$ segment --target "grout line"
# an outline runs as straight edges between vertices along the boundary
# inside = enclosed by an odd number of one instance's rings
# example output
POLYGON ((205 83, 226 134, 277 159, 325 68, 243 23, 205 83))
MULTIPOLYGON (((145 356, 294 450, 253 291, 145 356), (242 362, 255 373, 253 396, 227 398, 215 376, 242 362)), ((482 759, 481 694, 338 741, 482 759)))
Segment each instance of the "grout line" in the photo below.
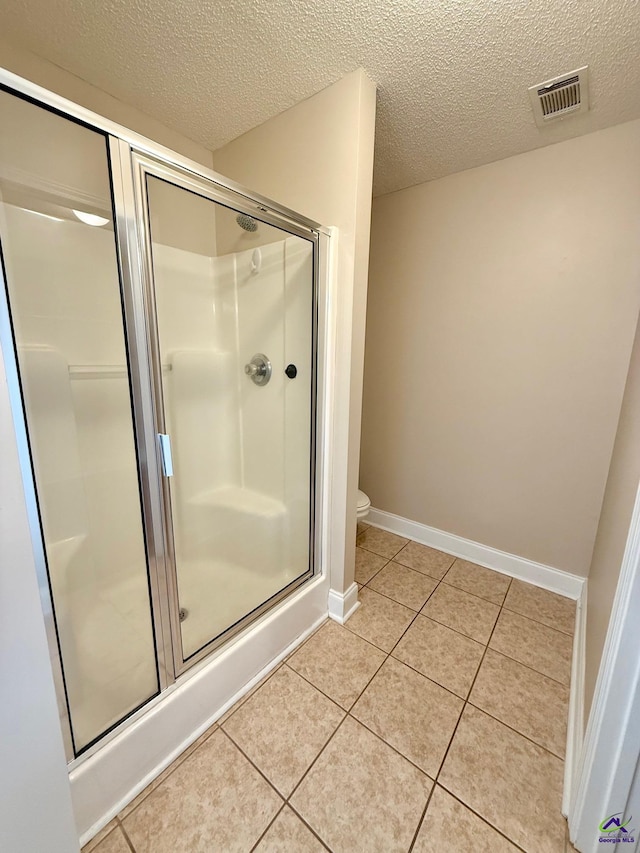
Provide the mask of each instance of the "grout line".
POLYGON ((472 812, 476 817, 506 840, 519 851, 522 853, 527 853, 527 851, 492 824, 486 819, 472 809, 462 800, 442 784, 439 786, 448 794, 465 808, 472 812))
POLYGON ((408 849, 408 853, 411 853, 414 847, 421 828, 434 792, 436 788, 435 780, 434 782, 428 796, 427 801, 419 819, 419 820, 408 849))
MULTIPOLYGON (((442 581, 446 586, 456 591, 472 597, 486 604, 490 604, 501 609, 504 604, 499 604, 484 597, 457 586, 449 581, 446 580, 446 574, 442 581)), ((506 592, 505 597, 506 599, 506 592)))
POLYGON ((329 848, 327 844, 302 815, 301 813, 297 811, 293 805, 288 801, 286 805, 291 809, 291 810, 301 821, 314 836, 329 853, 332 853, 331 849, 329 848))
POLYGON ((226 711, 218 720, 218 725, 222 728, 231 717, 250 699, 254 696, 256 692, 272 678, 280 669, 284 665, 285 661, 283 660, 272 669, 263 680, 258 683, 239 699, 237 703, 226 711))
POLYGON ((264 837, 275 822, 280 814, 282 813, 286 806, 286 802, 283 802, 281 806, 276 813, 272 819, 265 828, 255 843, 250 849, 249 853, 253 853, 259 845, 264 837))
MULTIPOLYGON (((420 613, 420 610, 405 603, 401 602, 389 595, 365 584, 361 588, 372 592, 385 598, 390 601, 394 603, 402 606, 416 613, 420 613)), ((349 626, 345 623, 344 628, 349 626)))
MULTIPOLYGON (((439 784, 453 796, 454 796, 452 792, 447 788, 439 782, 441 773, 451 748, 454 739, 467 706, 476 707, 470 703, 469 698, 471 695, 473 688, 474 687, 488 650, 489 650, 489 644, 492 638, 499 620, 503 607, 501 605, 500 613, 495 623, 492 631, 486 646, 485 650, 470 687, 461 712, 450 740, 436 777, 435 783, 439 784)), ((501 835, 506 838, 511 843, 519 849, 522 849, 503 833, 476 811, 468 804, 461 801, 463 800, 458 800, 475 815, 486 824, 490 826, 494 829, 501 835)), ((531 740, 514 729, 510 729, 528 740, 531 740)), ((548 751, 550 750, 544 750, 556 758, 559 758, 553 754, 548 751)), ((501 722, 503 721, 496 720, 498 722, 504 725, 507 725, 501 722)), ((477 709, 483 713, 487 713, 481 709, 477 709)), ((510 586, 513 579, 510 579, 509 587, 510 586)), ((494 719, 492 715, 487 715, 494 719)), ((539 748, 545 749, 543 746, 539 748)), ((539 746, 538 744, 535 745, 539 746)), ((506 595, 505 598, 506 601, 506 595)))
MULTIPOLYGON (((387 656, 391 655, 392 652, 413 623, 418 615, 420 615, 418 611, 415 611, 410 608, 405 609, 410 610, 413 615, 410 621, 402 632, 401 636, 394 644, 390 650, 382 648, 369 640, 365 640, 387 656)), ((348 630, 354 635, 362 639, 366 639, 349 627, 347 623, 343 627, 348 630)), ((381 596, 388 599, 396 604, 407 607, 405 605, 401 605, 393 599, 390 599, 386 596, 381 596)), ((371 591, 375 593, 375 589, 371 591)))
MULTIPOLYGON (((575 633, 575 629, 570 633, 559 628, 553 627, 529 614, 526 614, 516 610, 511 607, 507 607, 503 605, 503 608, 509 612, 527 619, 555 631, 568 637, 573 638, 575 633)), ((572 601, 572 599, 566 599, 572 601)))
MULTIPOLYGON (((407 627, 402 633, 388 654, 393 656, 393 653, 397 648, 399 644, 413 625, 417 617, 422 615, 420 611, 417 611, 414 617, 410 623, 407 627)), ((424 607, 428 601, 438 588, 441 582, 440 580, 426 599, 424 607)))
POLYGON ((415 673, 426 679, 428 681, 446 692, 451 696, 464 703, 466 702, 466 699, 438 682, 434 679, 414 667, 410 664, 398 657, 392 654, 388 655, 396 662, 406 667, 415 673))
POLYGON ((540 749, 541 749, 559 760, 564 764, 565 758, 554 753, 550 748, 543 745, 534 740, 529 736, 518 730, 508 723, 481 707, 477 705, 469 698, 465 704, 477 710, 509 729, 540 749))
POLYGON ((121 820, 116 816, 117 825, 120 829, 124 837, 125 841, 128 845, 132 853, 136 853, 135 848, 121 820))
MULTIPOLYGON (((393 561, 389 560, 378 569, 377 568, 374 572, 364 584, 361 584, 361 587, 365 587, 385 568, 393 561)), ((355 581, 355 575, 354 578, 355 581)))
POLYGON ((290 801, 319 759, 330 743, 349 715, 346 711, 345 715, 327 741, 297 783, 287 798, 286 802, 290 805, 290 801))
MULTIPOLYGON (((426 577, 438 583, 444 578, 437 578, 424 572, 401 563, 392 558, 378 571, 380 571, 392 564, 396 567, 406 570, 422 577, 426 577)), ((372 578, 369 580, 373 580, 373 576, 372 578)), ((367 581, 368 584, 371 581, 367 581)))
POLYGON ((229 741, 233 747, 237 749, 250 764, 268 784, 277 795, 279 799, 286 803, 286 797, 277 789, 275 785, 254 762, 244 750, 225 730, 220 728, 224 735, 229 741))
POLYGON ((491 646, 490 651, 495 654, 499 655, 517 663, 532 672, 536 673, 536 674, 553 682, 553 684, 561 686, 569 691, 570 687, 547 674, 542 672, 534 667, 510 656, 510 655, 505 652, 492 647, 491 646))
MULTIPOLYGON (((487 642, 479 639, 461 631, 442 621, 433 615, 421 612, 420 610, 418 614, 436 623, 437 624, 450 630, 465 638, 485 647, 487 646, 487 642)), ((494 625, 497 621, 497 616, 494 625)))
POLYGON ((391 557, 386 554, 381 554, 363 545, 357 541, 357 539, 366 534, 366 530, 363 534, 359 534, 356 539, 356 546, 376 555, 377 556, 382 557, 390 561, 394 560, 397 555, 402 551, 411 540, 407 540, 391 557))
MULTIPOLYGON (((390 653, 383 650, 351 631, 350 633, 372 646, 375 650, 385 655, 384 659, 376 669, 368 681, 348 708, 344 708, 335 698, 333 698, 311 681, 303 674, 297 671, 293 666, 288 666, 295 674, 299 676, 329 700, 347 715, 374 678, 390 655, 390 653)), ((346 629, 346 626, 338 626, 341 627, 346 629)))
POLYGON ((320 688, 312 682, 303 674, 299 672, 295 669, 293 667, 289 667, 293 672, 313 687, 326 698, 333 702, 345 715, 349 713, 348 709, 346 709, 341 705, 336 700, 332 698, 320 688))
POLYGON ((138 809, 141 804, 159 787, 189 758, 206 742, 217 729, 221 728, 218 722, 215 722, 198 738, 199 742, 196 747, 195 742, 186 747, 157 777, 118 812, 116 819, 121 822, 125 820, 138 809), (123 817, 120 816, 137 798, 141 798, 137 805, 133 808, 123 817), (158 782, 159 776, 163 776, 162 780, 158 782))
POLYGON ((570 684, 560 681, 547 673, 542 672, 531 665, 525 663, 509 654, 505 651, 494 648, 496 647, 491 647, 491 651, 496 652, 508 658, 545 677, 548 678, 555 683, 560 685, 566 689, 570 689, 570 684))
POLYGON ((403 753, 399 749, 389 742, 381 735, 373 729, 365 722, 353 715, 351 711, 346 715, 364 728, 373 735, 385 745, 402 758, 409 763, 429 779, 435 786, 435 782, 433 778, 424 768, 420 766, 412 759, 403 753))
POLYGON ((488 640, 472 681, 465 698, 464 703, 448 744, 439 767, 434 781, 437 783, 448 755, 465 710, 468 704, 468 699, 472 691, 488 650, 488 645, 495 630, 495 626, 498 620, 497 619, 490 636, 488 640))

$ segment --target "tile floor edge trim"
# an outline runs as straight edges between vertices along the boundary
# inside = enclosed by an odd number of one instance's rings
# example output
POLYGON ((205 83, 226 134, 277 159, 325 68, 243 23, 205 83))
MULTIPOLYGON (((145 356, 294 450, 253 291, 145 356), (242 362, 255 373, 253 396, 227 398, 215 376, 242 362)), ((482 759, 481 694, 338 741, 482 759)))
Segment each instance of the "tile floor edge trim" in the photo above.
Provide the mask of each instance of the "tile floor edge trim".
POLYGON ((562 813, 567 819, 578 779, 580 759, 582 754, 585 735, 585 687, 587 608, 588 582, 585 581, 578 602, 573 642, 570 688, 565 756, 562 807, 562 813))
POLYGON ((515 555, 502 551, 391 513, 372 508, 365 520, 368 524, 469 561, 572 599, 579 600, 586 582, 585 578, 515 555))
POLYGON ((354 581, 344 594, 330 588, 328 598, 328 614, 330 618, 342 625, 347 621, 360 605, 358 595, 359 591, 357 583, 354 581))

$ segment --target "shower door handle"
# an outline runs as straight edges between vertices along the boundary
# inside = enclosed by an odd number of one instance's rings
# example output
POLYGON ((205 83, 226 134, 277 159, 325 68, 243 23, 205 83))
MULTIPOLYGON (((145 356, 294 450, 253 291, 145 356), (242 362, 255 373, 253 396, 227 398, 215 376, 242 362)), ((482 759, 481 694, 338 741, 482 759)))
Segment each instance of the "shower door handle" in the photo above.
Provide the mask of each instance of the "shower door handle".
POLYGON ((169 434, 158 434, 159 443, 162 462, 163 473, 165 477, 169 477, 173 476, 173 467, 171 447, 171 440, 169 434))

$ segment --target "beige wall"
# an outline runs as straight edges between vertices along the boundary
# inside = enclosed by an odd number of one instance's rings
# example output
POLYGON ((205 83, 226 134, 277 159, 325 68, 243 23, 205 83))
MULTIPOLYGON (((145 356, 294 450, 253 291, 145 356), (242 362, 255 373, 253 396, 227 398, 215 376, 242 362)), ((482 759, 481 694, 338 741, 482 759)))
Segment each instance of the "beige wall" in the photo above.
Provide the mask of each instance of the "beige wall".
POLYGON ((336 478, 347 473, 346 505, 347 529, 342 542, 334 530, 334 546, 344 554, 346 586, 353 580, 356 498, 360 429, 363 360, 375 113, 375 86, 362 71, 356 71, 319 93, 245 134, 213 154, 214 166, 221 173, 323 224, 338 227, 338 298, 340 302, 339 320, 349 350, 342 359, 343 364, 350 364, 351 382, 340 383, 335 403, 337 423, 348 424, 348 437, 336 449, 336 478))
POLYGON ((168 128, 156 120, 44 59, 5 41, 0 38, 0 66, 20 76, 130 129, 178 152, 210 168, 211 164, 211 154, 209 150, 172 129, 168 128))
POLYGON ((640 324, 636 334, 623 402, 596 540, 589 576, 586 645, 585 709, 588 715, 591 704, 622 560, 626 544, 632 513, 640 479, 640 324))
POLYGON ((361 468, 361 484, 377 508, 582 576, 588 572, 615 435, 640 301, 640 120, 377 198, 373 209, 361 468))

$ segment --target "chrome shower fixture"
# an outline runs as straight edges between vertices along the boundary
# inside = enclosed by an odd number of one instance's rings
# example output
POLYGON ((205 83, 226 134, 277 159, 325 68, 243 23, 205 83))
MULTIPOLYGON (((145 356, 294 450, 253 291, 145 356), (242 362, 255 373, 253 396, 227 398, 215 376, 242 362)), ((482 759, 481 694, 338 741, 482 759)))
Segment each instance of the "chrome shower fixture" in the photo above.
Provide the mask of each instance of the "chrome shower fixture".
POLYGON ((251 233, 256 232, 258 227, 258 224, 256 220, 247 214, 239 213, 236 218, 236 223, 244 230, 251 233))

